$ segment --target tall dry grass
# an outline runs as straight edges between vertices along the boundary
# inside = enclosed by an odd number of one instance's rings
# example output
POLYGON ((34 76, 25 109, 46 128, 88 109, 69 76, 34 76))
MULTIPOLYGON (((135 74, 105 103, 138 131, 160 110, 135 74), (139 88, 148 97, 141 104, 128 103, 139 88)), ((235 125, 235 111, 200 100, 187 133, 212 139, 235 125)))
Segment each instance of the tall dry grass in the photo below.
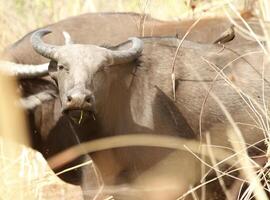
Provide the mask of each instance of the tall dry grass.
MULTIPOLYGON (((10 1, 0 0, 0 49, 5 47, 15 41, 29 31, 41 26, 58 21, 67 17, 76 15, 87 12, 123 11, 127 12, 131 11, 143 13, 149 13, 154 17, 162 19, 176 20, 188 18, 196 18, 205 15, 227 15, 232 21, 235 16, 241 19, 242 16, 252 15, 255 13, 258 17, 263 28, 267 46, 265 53, 267 59, 270 46, 270 34, 265 21, 270 21, 270 9, 268 0, 258 0, 255 6, 254 0, 228 1, 230 0, 210 1, 174 0, 170 1, 162 0, 132 0, 128 1, 122 0, 85 0, 70 1, 66 0, 59 1, 47 0, 12 0, 10 1)), ((11 114, 9 103, 14 101, 18 97, 9 97, 11 92, 15 91, 15 86, 6 79, 0 76, 0 82, 3 99, 0 99, 0 114, 1 136, 10 132, 17 133, 16 139, 27 144, 25 134, 26 128, 23 122, 23 116, 20 110, 15 110, 11 114), (15 127, 14 120, 18 121, 15 127)), ((126 136, 91 142, 83 147, 84 150, 93 151, 121 146, 144 145, 153 146, 157 145, 169 148, 179 149, 183 144, 183 140, 177 140, 169 138, 153 138, 144 135, 126 136)), ((212 152, 206 149, 205 154, 211 157, 212 164, 211 168, 217 172, 217 176, 221 179, 226 174, 217 167, 220 160, 224 160, 232 164, 228 157, 236 158, 239 154, 246 159, 239 159, 241 167, 250 166, 248 170, 244 171, 244 175, 253 187, 249 189, 255 191, 254 194, 257 199, 267 199, 264 192, 263 187, 258 180, 263 176, 257 176, 252 166, 254 165, 246 155, 245 146, 234 146, 234 150, 239 153, 232 155, 225 151, 212 152)), ((58 156, 67 160, 72 158, 65 155, 72 155, 75 157, 84 152, 80 151, 81 147, 76 147, 58 156)), ((235 122, 231 120, 232 125, 234 129, 230 131, 231 137, 238 137, 237 140, 242 140, 241 136, 235 122), (233 132, 238 134, 231 134, 233 132)), ((198 143, 191 143, 184 141, 186 145, 184 149, 194 153, 199 153, 196 147, 198 143)), ((195 190, 210 182, 205 182, 198 186, 191 189, 187 194, 194 194, 195 190)), ((266 116, 265 123, 269 124, 268 111, 268 107, 263 107, 266 116)), ((246 28, 250 35, 259 41, 260 40, 247 26, 246 28)), ((50 160, 52 166, 57 164, 59 158, 55 157, 50 160)), ((266 139, 267 143, 269 139, 269 131, 265 125, 266 139)), ((268 164, 259 170, 267 176, 263 169, 269 168, 268 164)), ((229 112, 226 117, 230 118, 229 112)), ((4 199, 9 199, 7 195, 4 199)), ((269 158, 269 149, 267 156, 269 158)), ((251 197, 247 195, 246 199, 251 197)), ((207 149, 210 146, 206 145, 207 149)), ((1 197, 4 194, 0 193, 1 197)), ((187 195, 182 195, 183 198, 187 195)), ((226 107, 224 111, 226 114, 226 107)), ((195 194, 193 197, 197 198, 195 194)), ((201 199, 205 198, 203 195, 201 199)))

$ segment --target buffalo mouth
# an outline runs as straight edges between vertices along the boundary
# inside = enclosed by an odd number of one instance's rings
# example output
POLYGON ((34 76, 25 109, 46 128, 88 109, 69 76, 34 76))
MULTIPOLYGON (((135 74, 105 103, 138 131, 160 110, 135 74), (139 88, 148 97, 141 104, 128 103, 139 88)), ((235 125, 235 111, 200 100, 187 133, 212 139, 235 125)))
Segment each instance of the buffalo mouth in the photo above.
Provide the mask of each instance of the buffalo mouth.
POLYGON ((77 124, 81 124, 87 120, 91 119, 94 120, 95 120, 95 112, 92 110, 75 109, 67 109, 69 110, 64 110, 63 113, 64 114, 68 116, 73 122, 77 124))

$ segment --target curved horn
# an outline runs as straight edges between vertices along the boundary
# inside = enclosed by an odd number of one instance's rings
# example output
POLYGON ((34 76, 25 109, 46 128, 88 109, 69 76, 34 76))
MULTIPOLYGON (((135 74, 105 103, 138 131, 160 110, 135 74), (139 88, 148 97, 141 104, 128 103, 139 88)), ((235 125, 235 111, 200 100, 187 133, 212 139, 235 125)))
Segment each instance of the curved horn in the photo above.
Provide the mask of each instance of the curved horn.
POLYGON ((119 50, 115 51, 111 50, 110 51, 112 58, 112 64, 121 64, 128 63, 132 61, 140 56, 142 51, 143 51, 143 42, 141 39, 134 37, 130 38, 129 37, 129 41, 132 41, 132 47, 126 50, 119 50))
POLYGON ((32 46, 36 52, 43 56, 47 58, 56 60, 57 59, 56 52, 57 46, 53 45, 47 44, 42 41, 42 37, 50 33, 51 33, 51 31, 44 29, 40 29, 33 33, 31 37, 31 42, 32 46))
POLYGON ((43 76, 48 74, 48 69, 49 63, 42 64, 38 65, 35 65, 19 64, 7 61, 0 61, 0 71, 1 71, 10 75, 18 76, 20 78, 29 78, 43 76))

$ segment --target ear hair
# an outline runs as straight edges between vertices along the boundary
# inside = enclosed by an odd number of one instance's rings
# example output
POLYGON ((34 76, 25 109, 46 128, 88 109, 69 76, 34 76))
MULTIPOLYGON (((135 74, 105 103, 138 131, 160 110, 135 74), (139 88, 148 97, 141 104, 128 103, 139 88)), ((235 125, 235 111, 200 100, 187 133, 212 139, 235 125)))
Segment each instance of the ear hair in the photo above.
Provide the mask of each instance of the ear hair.
POLYGON ((51 73, 57 71, 57 63, 58 65, 57 61, 51 60, 49 64, 48 69, 49 73, 51 73))
POLYGON ((65 45, 69 45, 74 43, 71 38, 70 34, 68 32, 64 31, 62 32, 65 40, 65 45))
POLYGON ((57 87, 58 87, 58 82, 56 77, 57 67, 58 64, 57 61, 51 60, 48 67, 48 71, 50 76, 54 81, 57 87))

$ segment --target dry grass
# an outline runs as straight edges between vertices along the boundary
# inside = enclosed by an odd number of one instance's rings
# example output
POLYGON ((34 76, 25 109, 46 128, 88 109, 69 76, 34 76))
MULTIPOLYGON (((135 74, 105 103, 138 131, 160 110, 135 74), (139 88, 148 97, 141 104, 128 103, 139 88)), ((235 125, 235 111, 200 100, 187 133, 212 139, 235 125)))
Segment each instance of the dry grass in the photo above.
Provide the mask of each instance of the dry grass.
MULTIPOLYGON (((132 0, 128 1, 120 0, 113 0, 109 2, 105 0, 84 0, 70 1, 65 0, 59 1, 48 0, 20 1, 16 0, 8 1, 0 0, 0 45, 0 49, 15 41, 29 31, 41 26, 72 16, 87 12, 112 11, 133 11, 143 13, 149 13, 154 17, 168 20, 190 18, 194 17, 198 18, 204 15, 215 15, 220 14, 225 15, 245 34, 253 38, 260 44, 265 55, 268 56, 270 48, 270 31, 264 21, 270 21, 270 8, 268 0, 259 0, 256 7, 250 6, 254 4, 252 0, 240 1, 231 1, 227 0, 213 1, 191 1, 174 0, 170 1, 160 0, 156 1, 152 0, 132 0), (258 16, 264 31, 264 36, 257 36, 245 22, 245 16, 254 14, 255 12, 258 16), (246 26, 244 30, 236 24, 234 17, 241 19, 246 26), (266 41, 266 48, 260 41, 263 37, 266 41), (255 9, 249 13, 250 8, 255 9)), ((248 182, 250 185, 243 199, 249 199, 253 195, 260 200, 268 199, 265 194, 264 190, 270 189, 267 171, 270 162, 262 167, 253 162, 248 156, 246 150, 250 145, 245 144, 242 134, 226 109, 216 97, 216 100, 230 122, 233 129, 228 131, 228 135, 234 140, 242 141, 237 145, 232 143, 233 149, 224 149, 214 148, 209 141, 205 144, 167 137, 154 137, 147 135, 135 135, 121 136, 94 141, 84 144, 79 147, 74 147, 56 156, 49 161, 52 167, 56 167, 70 160, 87 151, 92 152, 112 148, 124 146, 156 146, 188 151, 204 165, 213 170, 216 171, 217 177, 192 188, 186 193, 182 195, 179 199, 185 198, 187 195, 192 194, 194 200, 198 198, 196 191, 218 178, 229 200, 230 195, 225 186, 222 177, 229 176, 243 182, 248 182), (237 167, 229 171, 222 171, 218 166, 225 162, 237 167), (243 177, 236 177, 230 174, 235 170, 239 170, 243 169, 243 177), (201 154, 210 158, 211 162, 210 164, 200 157, 201 154), (265 179, 265 185, 261 184, 260 179, 265 179), (255 172, 259 172, 258 176, 255 172)), ((7 133, 17 133, 17 135, 8 135, 7 137, 16 139, 23 143, 27 144, 26 129, 24 124, 23 115, 19 109, 15 109, 10 103, 15 101, 17 97, 13 92, 15 87, 11 82, 0 75, 0 88, 5 98, 0 99, 0 123, 1 135, 7 135, 7 133), (14 127, 14 121, 19 122, 14 127), (10 86, 14 88, 7 88, 10 86)), ((257 117, 258 122, 257 126, 265 132, 265 141, 269 142, 269 112, 264 99, 264 105, 260 105, 254 100, 250 98, 231 83, 221 70, 217 73, 226 80, 239 94, 257 117), (259 110, 264 115, 259 114, 259 110)), ((10 199, 11 191, 7 194, 3 189, 4 182, 0 182, 0 196, 4 195, 4 199, 10 199)), ((23 187, 20 185, 12 185, 17 191, 23 193, 23 187)), ((174 88, 174 70, 172 70, 172 87, 174 88)), ((262 77, 262 88, 264 88, 264 77, 262 77)), ((91 163, 84 163, 74 168, 89 164, 91 163)), ((270 149, 265 154, 269 158, 270 149)), ((113 192, 122 188, 112 188, 113 192)), ((179 49, 184 38, 179 43, 179 49)), ((202 194, 201 199, 206 198, 202 194)), ((174 63, 172 63, 172 69, 174 68, 174 63)), ((106 199, 111 199, 114 197, 109 197, 106 199)), ((47 180, 43 180, 45 184, 47 180)))

